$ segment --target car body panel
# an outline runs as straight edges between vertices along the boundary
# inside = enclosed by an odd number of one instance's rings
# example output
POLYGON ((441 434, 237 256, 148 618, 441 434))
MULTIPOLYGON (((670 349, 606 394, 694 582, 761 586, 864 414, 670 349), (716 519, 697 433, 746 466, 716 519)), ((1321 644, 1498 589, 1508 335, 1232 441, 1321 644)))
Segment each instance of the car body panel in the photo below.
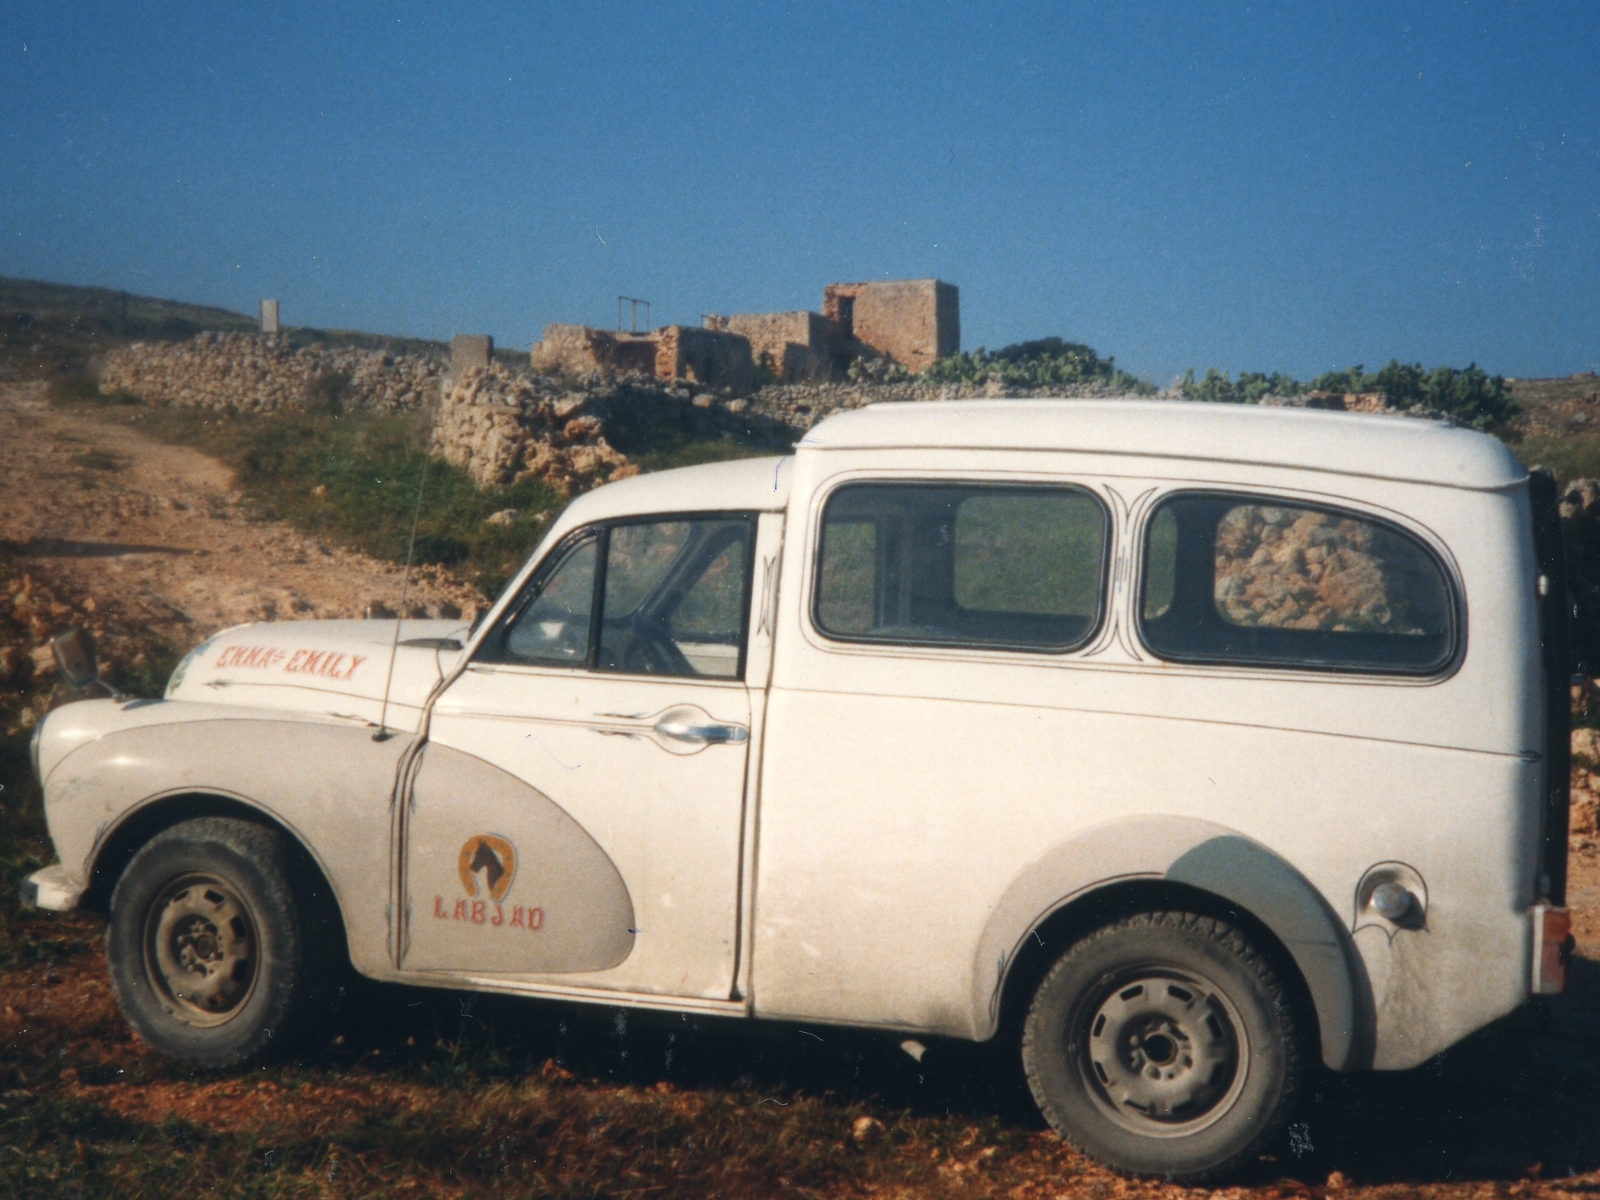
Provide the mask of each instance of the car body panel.
POLYGON ((872 407, 819 423, 789 458, 747 460, 626 479, 574 500, 475 630, 456 622, 289 622, 225 630, 186 659, 163 702, 74 704, 49 716, 38 756, 66 888, 89 881, 95 855, 132 815, 190 791, 230 797, 284 824, 327 874, 343 909, 354 961, 366 973, 414 982, 986 1038, 995 1032, 1011 968, 1063 907, 1117 884, 1175 885, 1251 915, 1288 951, 1315 1005, 1324 1061, 1337 1068, 1413 1066, 1527 997, 1539 855, 1545 716, 1526 472, 1494 439, 1427 421, 1132 402, 985 401, 872 407), (1397 528, 1433 553, 1458 596, 1455 654, 1439 670, 1418 674, 1166 662, 1144 645, 1138 614, 1145 529, 1164 498, 1200 488, 1286 505, 1322 505, 1397 528), (821 512, 835 489, 861 481, 1069 485, 1096 495, 1109 518, 1104 603, 1089 640, 1064 653, 828 638, 811 618, 821 512), (551 550, 585 525, 621 518, 690 512, 759 514, 743 681, 475 663, 474 654, 551 550), (1372 920, 1359 891, 1380 867, 1416 880, 1422 919, 1404 926, 1372 920), (655 726, 681 706, 748 732, 747 740, 684 751, 655 726))
POLYGON ((218 796, 251 807, 284 826, 313 858, 329 882, 343 915, 354 965, 370 974, 383 974, 388 969, 391 798, 400 761, 411 742, 399 737, 376 742, 366 725, 175 702, 155 702, 140 712, 168 718, 105 732, 64 755, 46 780, 47 816, 58 853, 81 884, 91 881, 94 862, 121 825, 151 805, 188 796, 218 796))

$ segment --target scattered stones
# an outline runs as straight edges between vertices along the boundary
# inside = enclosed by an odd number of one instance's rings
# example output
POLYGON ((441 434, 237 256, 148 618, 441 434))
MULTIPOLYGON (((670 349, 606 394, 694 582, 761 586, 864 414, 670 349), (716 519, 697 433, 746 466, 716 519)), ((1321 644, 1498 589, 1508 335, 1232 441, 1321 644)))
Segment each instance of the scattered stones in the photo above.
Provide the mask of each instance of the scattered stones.
POLYGON ((519 514, 518 510, 514 508, 508 508, 496 512, 485 518, 485 524, 502 525, 509 524, 516 520, 519 514))

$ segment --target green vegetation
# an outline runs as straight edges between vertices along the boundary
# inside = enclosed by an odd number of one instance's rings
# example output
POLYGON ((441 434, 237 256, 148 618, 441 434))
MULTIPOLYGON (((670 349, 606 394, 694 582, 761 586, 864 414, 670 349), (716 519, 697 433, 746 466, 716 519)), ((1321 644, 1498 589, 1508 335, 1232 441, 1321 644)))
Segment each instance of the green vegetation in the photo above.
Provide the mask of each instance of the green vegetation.
POLYGON ((956 605, 977 612, 1093 616, 1099 604, 1107 522, 1100 503, 1081 493, 1042 491, 970 495, 957 505, 953 530, 952 593, 956 605))
POLYGON ((793 434, 775 421, 757 425, 757 432, 737 436, 728 432, 711 437, 695 429, 692 416, 673 407, 646 402, 618 404, 604 422, 605 440, 645 473, 741 458, 785 455, 793 451, 793 434))
POLYGON ((1537 436, 1509 442, 1510 448, 1526 466, 1546 466, 1554 473, 1560 485, 1564 487, 1574 480, 1600 478, 1600 434, 1569 434, 1558 436, 1537 436))
POLYGON ((935 383, 983 383, 993 379, 1020 386, 1038 386, 1101 383, 1134 394, 1148 394, 1156 390, 1150 385, 1115 367, 1113 357, 1101 358, 1090 346, 1066 342, 1057 336, 1012 344, 991 353, 982 347, 970 352, 938 359, 922 372, 921 378, 935 383))
POLYGON ((1389 407, 1400 409, 1423 408, 1449 417, 1464 425, 1486 430, 1501 427, 1519 411, 1501 376, 1489 376, 1474 363, 1463 369, 1442 366, 1426 369, 1419 364, 1405 365, 1393 359, 1376 372, 1366 372, 1362 364, 1318 375, 1307 384, 1281 373, 1242 372, 1236 380, 1212 367, 1198 381, 1192 368, 1186 371, 1178 383, 1184 399, 1217 403, 1257 403, 1266 395, 1290 397, 1313 391, 1340 393, 1385 393, 1389 407))
POLYGON ((1253 372, 1241 372, 1237 380, 1232 380, 1228 373, 1210 367, 1202 379, 1196 381, 1193 368, 1185 371, 1179 382, 1183 399, 1211 403, 1257 403, 1266 395, 1289 396, 1301 394, 1307 387, 1289 376, 1276 372, 1269 375, 1253 372))
POLYGON ((1446 415, 1480 430, 1500 426, 1516 414, 1517 407, 1500 376, 1490 377, 1473 363, 1463 370, 1442 365, 1426 371, 1420 364, 1404 365, 1393 359, 1376 373, 1367 373, 1361 365, 1320 375, 1311 381, 1311 389, 1342 392, 1386 392, 1391 406, 1399 408, 1423 407, 1446 415))

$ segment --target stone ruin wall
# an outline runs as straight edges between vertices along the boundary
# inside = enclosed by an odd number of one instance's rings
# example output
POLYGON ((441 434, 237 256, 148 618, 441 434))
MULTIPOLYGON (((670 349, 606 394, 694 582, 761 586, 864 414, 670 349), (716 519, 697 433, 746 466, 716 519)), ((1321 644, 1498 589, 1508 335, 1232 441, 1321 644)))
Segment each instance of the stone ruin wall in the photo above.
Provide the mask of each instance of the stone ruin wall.
POLYGON ((702 327, 669 325, 645 333, 612 331, 572 324, 549 324, 530 355, 535 368, 573 373, 592 370, 639 371, 739 392, 751 390, 757 365, 782 383, 837 378, 853 363, 871 367, 894 363, 915 373, 960 349, 959 290, 936 278, 827 284, 824 290, 824 312, 794 311, 724 315, 704 314, 702 327))
POLYGON ((578 375, 599 371, 621 374, 637 373, 665 380, 680 379, 733 392, 749 392, 754 386, 754 368, 750 343, 743 337, 718 328, 668 325, 643 334, 616 332, 576 324, 548 324, 530 354, 530 367, 536 371, 578 375))
POLYGON ((791 312, 720 315, 708 314, 704 319, 707 328, 742 336, 749 342, 754 363, 769 373, 774 380, 785 383, 826 379, 834 366, 828 348, 841 339, 837 323, 819 314, 801 310, 791 312))
POLYGON ((823 315, 836 323, 850 338, 883 354, 913 372, 921 372, 935 360, 960 351, 959 292, 954 285, 932 279, 829 283, 824 290, 823 315))
POLYGON ((750 343, 740 335, 694 326, 671 325, 654 331, 652 337, 657 347, 653 374, 662 379, 682 379, 739 393, 749 392, 754 386, 754 366, 750 343))
POLYGON ((414 410, 436 400, 448 367, 443 357, 388 353, 316 344, 296 349, 287 338, 240 333, 205 332, 183 342, 137 342, 109 351, 98 368, 101 393, 128 392, 148 401, 191 407, 256 411, 303 408, 335 398, 343 408, 382 412, 414 410))
POLYGON ((576 375, 597 371, 655 373, 657 345, 648 334, 630 334, 589 327, 579 324, 552 323, 545 326, 541 339, 530 352, 530 365, 535 372, 576 375))

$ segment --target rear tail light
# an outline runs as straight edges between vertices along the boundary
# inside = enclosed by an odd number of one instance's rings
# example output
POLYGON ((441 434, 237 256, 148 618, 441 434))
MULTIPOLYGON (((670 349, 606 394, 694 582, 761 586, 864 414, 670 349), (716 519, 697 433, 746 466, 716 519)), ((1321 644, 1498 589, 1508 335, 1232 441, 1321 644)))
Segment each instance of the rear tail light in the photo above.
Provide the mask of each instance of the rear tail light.
POLYGON ((1537 995, 1559 994, 1564 990, 1568 960, 1575 945, 1571 930, 1570 912, 1568 908, 1540 904, 1531 909, 1534 939, 1533 950, 1532 992, 1537 995))

